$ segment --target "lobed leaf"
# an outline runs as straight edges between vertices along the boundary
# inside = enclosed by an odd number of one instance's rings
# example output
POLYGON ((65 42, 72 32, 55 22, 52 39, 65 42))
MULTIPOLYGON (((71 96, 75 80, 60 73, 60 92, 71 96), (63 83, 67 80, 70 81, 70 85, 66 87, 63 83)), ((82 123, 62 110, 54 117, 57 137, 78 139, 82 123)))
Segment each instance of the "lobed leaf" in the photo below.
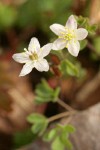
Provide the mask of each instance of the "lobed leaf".
POLYGON ((68 60, 63 60, 60 65, 60 69, 63 75, 69 75, 78 77, 79 75, 79 71, 77 67, 78 66, 76 66, 73 64, 68 60))
POLYGON ((60 139, 59 137, 60 136, 56 137, 51 146, 52 150, 64 150, 64 145, 60 139))
POLYGON ((57 101, 60 91, 60 88, 58 87, 54 89, 52 89, 46 81, 47 80, 42 80, 40 84, 37 85, 35 92, 36 93, 35 102, 38 104, 44 103, 52 101, 53 102, 57 101))
POLYGON ((44 135, 43 140, 48 142, 54 139, 57 133, 56 128, 53 129, 49 132, 44 135))
POLYGON ((32 114, 31 114, 27 117, 27 121, 30 123, 32 123, 32 125, 31 129, 34 134, 38 134, 40 136, 43 134, 46 129, 48 125, 48 121, 46 117, 40 114, 36 113, 32 114))

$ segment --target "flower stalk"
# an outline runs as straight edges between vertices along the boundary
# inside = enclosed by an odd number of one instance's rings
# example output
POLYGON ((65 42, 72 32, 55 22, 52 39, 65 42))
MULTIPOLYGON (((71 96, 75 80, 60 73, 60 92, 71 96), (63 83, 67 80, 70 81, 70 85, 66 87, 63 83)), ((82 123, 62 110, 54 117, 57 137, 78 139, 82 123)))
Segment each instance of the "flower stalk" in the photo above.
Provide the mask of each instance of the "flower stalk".
POLYGON ((77 111, 75 110, 63 101, 60 99, 59 100, 58 98, 57 103, 67 110, 70 111, 77 111))
POLYGON ((75 111, 70 111, 68 112, 64 112, 53 116, 49 118, 48 117, 48 121, 49 123, 62 118, 65 117, 73 115, 77 114, 76 113, 75 111))

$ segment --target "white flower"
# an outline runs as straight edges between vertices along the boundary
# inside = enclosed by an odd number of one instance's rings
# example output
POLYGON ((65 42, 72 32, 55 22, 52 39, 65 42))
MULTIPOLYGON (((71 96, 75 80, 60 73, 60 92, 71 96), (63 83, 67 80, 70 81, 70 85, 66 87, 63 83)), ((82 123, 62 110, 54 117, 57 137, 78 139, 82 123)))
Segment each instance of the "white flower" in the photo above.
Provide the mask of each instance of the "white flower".
POLYGON ((58 24, 54 24, 50 26, 50 28, 57 36, 58 34, 58 39, 54 41, 52 49, 55 50, 60 50, 66 47, 67 48, 68 48, 69 53, 74 56, 78 56, 78 55, 80 48, 80 43, 78 41, 85 39, 88 34, 87 30, 83 28, 78 28, 77 30, 77 23, 73 15, 71 15, 68 19, 68 21, 67 21, 65 26, 58 24))
POLYGON ((47 44, 41 48, 40 49, 40 45, 38 39, 34 37, 35 38, 32 38, 29 44, 28 49, 28 51, 25 47, 24 51, 25 49, 25 52, 15 54, 12 56, 15 61, 21 63, 25 63, 25 65, 23 67, 19 76, 24 76, 31 72, 33 68, 35 68, 39 71, 41 72, 44 71, 48 71, 49 69, 49 65, 46 59, 43 58, 48 55, 52 47, 52 44, 51 43, 47 44))

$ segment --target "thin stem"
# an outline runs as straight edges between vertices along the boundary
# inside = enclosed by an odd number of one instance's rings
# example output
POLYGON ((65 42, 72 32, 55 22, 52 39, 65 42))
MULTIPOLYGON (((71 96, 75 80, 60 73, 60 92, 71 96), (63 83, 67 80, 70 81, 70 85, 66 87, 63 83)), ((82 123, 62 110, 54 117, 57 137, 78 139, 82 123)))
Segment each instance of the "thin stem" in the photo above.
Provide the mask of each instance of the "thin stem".
POLYGON ((67 110, 70 111, 76 111, 74 109, 64 102, 60 99, 57 100, 58 104, 59 104, 67 110))
POLYGON ((67 112, 61 113, 49 118, 48 121, 49 123, 58 119, 62 118, 66 116, 73 115, 77 112, 74 111, 69 111, 71 112, 67 112))

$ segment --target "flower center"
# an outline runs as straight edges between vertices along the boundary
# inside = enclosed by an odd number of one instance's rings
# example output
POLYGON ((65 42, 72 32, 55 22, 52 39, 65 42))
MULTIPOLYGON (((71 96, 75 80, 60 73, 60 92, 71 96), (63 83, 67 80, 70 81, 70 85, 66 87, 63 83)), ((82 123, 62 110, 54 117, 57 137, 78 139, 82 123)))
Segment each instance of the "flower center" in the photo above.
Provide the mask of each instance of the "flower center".
POLYGON ((38 56, 36 52, 33 52, 35 53, 31 53, 33 54, 28 57, 32 60, 37 60, 38 58, 38 56))
POLYGON ((61 32, 61 35, 58 37, 68 41, 73 40, 71 39, 75 38, 75 35, 74 30, 71 30, 65 27, 66 32, 61 32))

